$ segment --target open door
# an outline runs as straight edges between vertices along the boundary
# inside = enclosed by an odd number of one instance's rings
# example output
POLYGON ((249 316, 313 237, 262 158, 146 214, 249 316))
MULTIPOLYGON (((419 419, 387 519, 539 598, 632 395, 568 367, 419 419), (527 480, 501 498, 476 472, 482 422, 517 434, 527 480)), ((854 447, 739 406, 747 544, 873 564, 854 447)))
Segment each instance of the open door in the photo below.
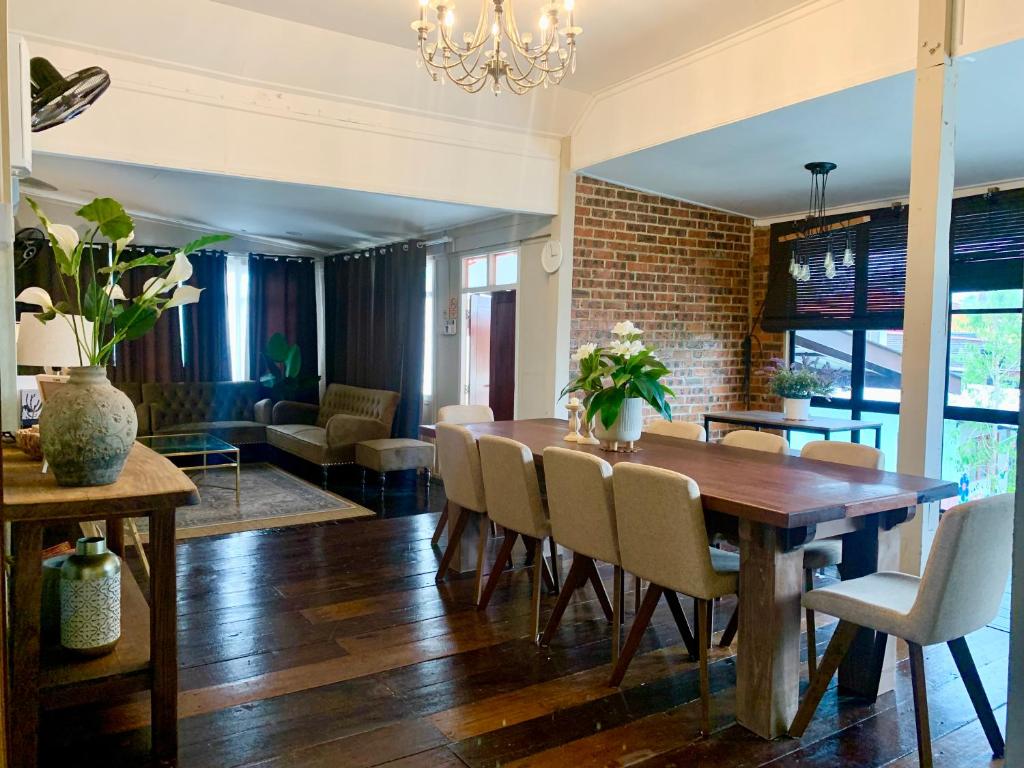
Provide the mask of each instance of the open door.
POLYGON ((490 389, 489 404, 497 421, 514 419, 515 390, 516 306, 516 290, 494 292, 491 297, 490 356, 489 368, 490 389))
POLYGON ((492 296, 488 293, 469 294, 468 325, 468 344, 467 403, 473 405, 486 405, 490 404, 491 371, 490 362, 491 358, 492 296))

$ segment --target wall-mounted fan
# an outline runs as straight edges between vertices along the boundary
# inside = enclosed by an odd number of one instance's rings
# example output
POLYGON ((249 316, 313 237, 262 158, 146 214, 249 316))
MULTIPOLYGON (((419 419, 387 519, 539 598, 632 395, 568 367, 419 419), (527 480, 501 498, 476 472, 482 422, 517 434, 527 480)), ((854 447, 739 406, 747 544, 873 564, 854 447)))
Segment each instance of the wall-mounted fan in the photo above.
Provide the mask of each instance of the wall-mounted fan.
POLYGON ((30 63, 31 97, 31 132, 39 132, 64 123, 78 116, 101 96, 110 85, 110 75, 101 67, 89 67, 64 77, 46 58, 34 57, 30 63))
POLYGON ((16 233, 14 244, 15 270, 25 267, 35 256, 46 248, 48 241, 42 230, 32 227, 26 227, 16 233))

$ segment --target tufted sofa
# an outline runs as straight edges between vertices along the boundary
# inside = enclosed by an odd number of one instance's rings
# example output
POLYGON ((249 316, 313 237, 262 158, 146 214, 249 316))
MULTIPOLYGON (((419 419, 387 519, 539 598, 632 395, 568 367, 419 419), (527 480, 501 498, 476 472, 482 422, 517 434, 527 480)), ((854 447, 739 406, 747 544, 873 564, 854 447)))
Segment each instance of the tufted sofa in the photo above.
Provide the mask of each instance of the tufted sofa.
POLYGON ((269 419, 269 401, 257 402, 260 387, 256 381, 243 382, 226 382, 142 383, 141 388, 143 410, 147 410, 147 429, 144 433, 140 418, 140 434, 168 434, 190 432, 207 432, 238 446, 266 443, 266 423, 269 419))
POLYGON ((333 383, 328 386, 319 406, 289 401, 278 402, 273 407, 271 425, 266 427, 267 442, 278 449, 321 466, 325 472, 330 465, 354 462, 356 442, 390 437, 392 425, 399 401, 398 392, 369 389, 333 383))

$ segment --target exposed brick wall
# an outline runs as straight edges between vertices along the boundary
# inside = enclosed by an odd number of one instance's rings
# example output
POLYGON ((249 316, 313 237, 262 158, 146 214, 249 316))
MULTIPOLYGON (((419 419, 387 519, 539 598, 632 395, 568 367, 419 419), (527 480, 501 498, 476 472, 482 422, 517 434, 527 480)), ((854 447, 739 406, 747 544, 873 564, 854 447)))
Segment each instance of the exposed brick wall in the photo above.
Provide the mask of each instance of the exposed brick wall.
POLYGON ((732 409, 743 406, 743 377, 742 340, 749 326, 752 301, 751 280, 753 224, 750 219, 581 177, 577 183, 572 312, 572 348, 589 341, 605 342, 614 323, 629 318, 644 330, 644 339, 655 348, 673 374, 666 382, 678 395, 672 399, 674 418, 696 422, 703 411, 732 409))
MULTIPOLYGON (((753 372, 751 387, 751 409, 781 410, 781 400, 769 392, 766 377, 762 372, 772 358, 785 358, 785 333, 770 333, 763 330, 758 322, 754 329, 755 339, 752 346, 753 372)), ((770 227, 754 227, 753 232, 753 246, 750 265, 751 285, 751 295, 750 310, 752 318, 756 318, 762 307, 768 283, 770 252, 770 227)))

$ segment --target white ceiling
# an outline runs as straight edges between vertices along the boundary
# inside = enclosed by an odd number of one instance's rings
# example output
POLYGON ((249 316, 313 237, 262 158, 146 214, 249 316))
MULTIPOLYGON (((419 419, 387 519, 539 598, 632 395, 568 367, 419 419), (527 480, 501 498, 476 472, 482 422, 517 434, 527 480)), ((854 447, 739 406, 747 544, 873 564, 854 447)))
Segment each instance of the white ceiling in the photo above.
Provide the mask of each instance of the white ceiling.
MULTIPOLYGON (((179 171, 36 153, 33 158, 33 176, 58 188, 42 195, 83 202, 101 194, 117 198, 128 210, 143 217, 182 223, 203 230, 222 231, 249 236, 303 244, 327 251, 337 251, 418 236, 500 215, 502 210, 337 189, 179 171)), ((38 194, 30 187, 24 188, 26 195, 38 194)))
MULTIPOLYGON (((585 30, 579 41, 577 71, 562 83, 575 90, 592 93, 758 23, 807 0, 576 0, 576 23, 585 30)), ((416 48, 416 36, 409 26, 419 12, 418 0, 297 0, 286 3, 275 0, 215 0, 238 8, 410 49, 416 48)), ((456 38, 461 40, 461 31, 475 29, 481 5, 480 0, 460 0, 456 5, 456 38)), ((515 0, 519 25, 522 30, 534 29, 546 0, 515 0)))
MULTIPOLYGON (((905 197, 909 191, 914 75, 908 72, 598 164, 585 172, 607 180, 759 218, 770 218, 806 212, 809 177, 803 166, 808 161, 829 160, 840 166, 829 179, 828 194, 830 207, 905 197)), ((957 109, 956 186, 969 187, 1003 180, 1024 179, 1024 80, 1024 40, 979 52, 958 65, 960 74, 957 109)))

